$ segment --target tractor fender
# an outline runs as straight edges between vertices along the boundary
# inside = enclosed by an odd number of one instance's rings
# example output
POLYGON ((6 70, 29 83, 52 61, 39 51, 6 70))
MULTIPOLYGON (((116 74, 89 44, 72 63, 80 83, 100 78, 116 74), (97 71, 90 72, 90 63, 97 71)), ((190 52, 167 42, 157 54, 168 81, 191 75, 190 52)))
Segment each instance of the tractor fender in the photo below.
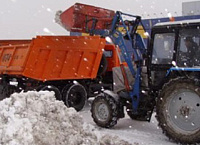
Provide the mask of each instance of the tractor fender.
POLYGON ((102 92, 104 93, 102 94, 106 94, 114 98, 116 102, 119 102, 119 95, 110 90, 106 90, 102 92))

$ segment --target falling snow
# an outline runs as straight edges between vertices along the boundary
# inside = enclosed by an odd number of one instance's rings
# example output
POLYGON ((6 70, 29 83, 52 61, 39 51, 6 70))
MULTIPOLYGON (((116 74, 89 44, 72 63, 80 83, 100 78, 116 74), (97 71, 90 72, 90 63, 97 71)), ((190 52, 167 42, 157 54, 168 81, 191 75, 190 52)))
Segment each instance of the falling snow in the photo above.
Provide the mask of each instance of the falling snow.
MULTIPOLYGON (((15 94, 10 98, 0 102, 1 106, 0 115, 6 117, 6 122, 1 117, 0 125, 1 123, 0 133, 3 134, 0 138, 0 142, 10 145, 25 144, 64 144, 95 144, 99 143, 106 144, 130 144, 125 141, 118 138, 122 136, 126 141, 126 139, 131 143, 136 145, 143 144, 171 144, 161 132, 154 117, 152 121, 149 124, 133 121, 126 117, 126 120, 117 126, 112 130, 97 129, 93 126, 88 125, 84 126, 85 122, 93 123, 89 118, 89 107, 80 113, 85 117, 81 118, 79 114, 72 109, 68 110, 66 108, 63 103, 55 101, 55 99, 52 94, 46 93, 29 92, 27 93, 15 94), (57 120, 50 120, 53 118, 47 118, 41 115, 44 111, 44 110, 53 114, 56 119, 60 119, 62 121, 63 117, 66 122, 56 122, 57 120), (35 99, 45 106, 38 106, 38 104, 31 106, 27 106, 26 102, 23 101, 28 99, 32 104, 34 99, 35 99), (112 137, 104 132, 108 132, 112 134, 117 134, 117 137, 112 137), (43 122, 36 122, 39 124, 33 124, 39 119, 44 120, 44 125, 43 122), (25 112, 28 111, 22 107, 33 107, 28 109, 29 113, 25 112), (78 125, 70 131, 69 126, 72 126, 78 125), (52 108, 57 110, 57 114, 53 112, 52 108), (66 127, 58 130, 60 125, 66 127), (56 133, 50 132, 53 127, 56 133), (101 133, 104 135, 100 140, 99 137, 101 133), (65 114, 62 116, 56 116, 60 113, 65 114), (49 105, 43 104, 45 102, 51 103, 49 105), (34 140, 35 135, 39 141, 34 140), (17 112, 21 109, 24 112, 17 112), (65 113, 64 111, 59 109, 67 110, 65 113), (5 112, 9 112, 8 114, 4 114, 5 112), (72 141, 68 141, 70 137, 72 141), (80 130, 77 131, 77 126, 80 130), (33 112, 36 110, 39 112, 33 112), (81 143, 77 142, 81 140, 81 143), (81 123, 84 124, 82 127, 81 123), (43 118, 38 118, 42 116, 43 118), (73 122, 74 117, 75 121, 73 122), (51 126, 47 125, 51 124, 51 126), (126 127, 126 129, 122 128, 126 127), (62 130, 62 132, 58 131, 62 130), (58 141, 62 140, 62 142, 58 141)), ((54 35, 52 27, 49 27, 50 23, 57 21, 52 18, 47 18, 47 14, 53 14, 54 8, 44 4, 39 7, 41 8, 32 15, 27 17, 28 21, 31 16, 30 23, 26 22, 28 29, 33 28, 37 25, 42 24, 39 29, 46 34, 54 35), (37 19, 38 14, 44 16, 41 23, 41 18, 37 19), (45 20, 49 20, 46 23, 45 20)), ((171 8, 163 8, 163 6, 161 11, 153 12, 159 8, 154 0, 149 5, 141 4, 139 0, 135 0, 135 4, 140 10, 134 9, 137 13, 139 13, 146 18, 159 17, 168 17, 170 18, 181 13, 179 9, 178 13, 177 10, 171 11, 171 8), (147 8, 151 11, 146 10, 147 8)), ((5 30, 7 37, 19 37, 21 32, 15 36, 14 31, 5 30)), ((0 12, 1 16, 8 14, 10 15, 15 13, 12 9, 8 9, 8 10, 0 12)), ((132 8, 122 8, 118 3, 117 7, 120 7, 116 10, 133 12, 132 8)), ((28 32, 40 35, 42 32, 32 30, 34 32, 28 32)), ((17 4, 19 0, 9 0, 13 4, 17 4)), ((112 43, 112 41, 109 37, 105 37, 107 42, 112 43)), ((17 22, 16 26, 8 28, 18 30, 17 22)), ((177 62, 172 61, 173 66, 177 66, 177 62)), ((174 7, 177 8, 177 4, 174 0, 174 7)), ((145 32, 144 35, 149 36, 149 32, 145 32)), ((158 58, 155 58, 155 63, 158 63, 158 58)), ((61 30, 62 34, 66 34, 66 32, 61 30)), ((78 83, 77 81, 73 81, 74 85, 78 83)), ((84 61, 88 61, 88 59, 84 57, 84 61)), ((177 115, 173 117, 177 120, 177 115)), ((186 61, 183 65, 187 66, 186 61)), ((3 38, 5 35, 3 32, 2 34, 3 38)), ((190 125, 195 126, 193 122, 190 125)), ((113 5, 113 9, 117 6, 113 5)), ((72 43, 76 43, 74 39, 72 43)), ((85 46, 88 42, 84 42, 85 46)), ((190 12, 194 14, 194 11, 190 12)), ((89 70, 89 67, 85 68, 89 70)), ((72 70, 76 70, 74 67, 72 70)), ((73 74, 77 76, 77 73, 73 74)), ((81 77, 85 77, 82 74, 81 77)), ((102 92, 104 89, 102 86, 102 92)), ((188 119, 188 116, 184 117, 188 119)), ((49 48, 48 44, 46 47, 49 48)))
POLYGON ((51 12, 53 11, 49 8, 47 8, 48 13, 49 12, 51 12))
POLYGON ((84 61, 88 61, 88 59, 86 58, 84 58, 84 61))

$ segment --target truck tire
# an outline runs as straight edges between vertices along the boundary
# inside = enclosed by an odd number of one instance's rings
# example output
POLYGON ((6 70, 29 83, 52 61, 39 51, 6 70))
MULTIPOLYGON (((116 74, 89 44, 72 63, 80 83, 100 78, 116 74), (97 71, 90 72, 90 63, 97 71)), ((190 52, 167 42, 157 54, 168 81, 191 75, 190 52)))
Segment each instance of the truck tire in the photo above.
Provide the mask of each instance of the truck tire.
POLYGON ((175 141, 175 142, 183 144, 193 144, 200 143, 200 91, 200 87, 196 85, 197 83, 198 82, 188 78, 179 78, 170 81, 165 85, 164 85, 163 89, 160 93, 158 98, 156 112, 157 110, 157 119, 159 123, 159 125, 162 129, 164 134, 175 141))
POLYGON ((77 111, 79 111, 83 109, 87 101, 87 93, 84 87, 80 84, 68 84, 70 85, 66 85, 63 90, 63 100, 66 106, 68 107, 72 107, 77 111))
POLYGON ((41 87, 40 90, 43 91, 53 91, 55 94, 56 99, 61 101, 62 100, 62 96, 58 88, 54 86, 49 85, 47 86, 41 87))
POLYGON ((7 86, 0 84, 0 100, 2 100, 8 97, 8 90, 7 86))
POLYGON ((7 84, 0 84, 0 100, 2 100, 6 98, 9 98, 11 94, 16 93, 14 92, 19 92, 19 89, 15 86, 7 84))
POLYGON ((98 126, 106 128, 110 128, 116 125, 117 124, 118 116, 118 107, 117 103, 114 98, 106 94, 101 94, 103 95, 98 96, 93 100, 91 108, 92 117, 94 121, 98 126))
POLYGON ((102 57, 99 67, 97 74, 97 76, 100 76, 106 72, 108 64, 107 60, 105 55, 103 53, 102 57))

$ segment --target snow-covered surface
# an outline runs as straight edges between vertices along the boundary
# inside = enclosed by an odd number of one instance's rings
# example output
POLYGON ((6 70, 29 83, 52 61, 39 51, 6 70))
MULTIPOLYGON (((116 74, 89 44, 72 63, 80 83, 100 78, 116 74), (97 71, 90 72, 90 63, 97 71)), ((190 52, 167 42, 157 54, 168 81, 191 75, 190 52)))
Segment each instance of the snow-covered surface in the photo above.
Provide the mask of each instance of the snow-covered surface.
POLYGON ((177 143, 174 143, 167 138, 162 132, 161 128, 158 127, 158 123, 155 117, 155 112, 153 115, 150 122, 138 121, 137 121, 130 119, 126 114, 126 117, 119 120, 116 126, 113 127, 115 128, 107 129, 98 127, 93 121, 92 116, 91 118, 90 108, 92 100, 92 98, 91 98, 85 107, 80 113, 83 117, 84 121, 94 126, 98 129, 99 134, 107 134, 119 136, 123 139, 129 142, 130 143, 140 145, 174 145, 177 143))
POLYGON ((134 121, 127 116, 123 119, 119 120, 117 125, 111 129, 106 129, 98 127, 93 121, 91 116, 90 109, 91 104, 92 100, 90 99, 84 109, 78 113, 72 108, 67 108, 64 103, 55 99, 53 92, 44 91, 38 92, 31 91, 31 92, 15 94, 11 95, 11 97, 0 101, 0 145, 59 145, 127 145, 173 145, 174 143, 170 142, 166 136, 162 134, 161 128, 158 128, 157 123, 154 115, 150 123, 146 122, 134 121))
POLYGON ((75 111, 74 109, 66 107, 63 102, 56 100, 53 92, 42 91, 40 92, 35 92, 31 92, 14 94, 9 98, 5 99, 0 102, 0 145, 99 145, 119 145, 117 144, 130 145, 127 141, 122 140, 117 136, 112 136, 109 134, 101 133, 91 125, 84 123, 84 121, 80 114, 75 111))

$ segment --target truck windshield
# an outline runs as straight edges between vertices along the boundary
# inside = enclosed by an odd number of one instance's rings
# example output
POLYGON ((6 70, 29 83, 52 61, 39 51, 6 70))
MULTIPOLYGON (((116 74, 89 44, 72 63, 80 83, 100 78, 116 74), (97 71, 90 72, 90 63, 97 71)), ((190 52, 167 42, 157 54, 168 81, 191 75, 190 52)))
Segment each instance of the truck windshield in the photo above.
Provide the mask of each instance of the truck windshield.
POLYGON ((200 40, 200 31, 197 26, 197 29, 186 29, 180 30, 179 37, 179 44, 177 52, 178 53, 177 58, 177 65, 180 67, 187 67, 200 66, 200 62, 199 58, 200 54, 200 46, 199 48, 200 40))
POLYGON ((174 48, 175 34, 173 33, 161 33, 163 34, 158 33, 160 34, 155 34, 154 39, 153 51, 152 60, 152 64, 171 64, 172 62, 174 48))

